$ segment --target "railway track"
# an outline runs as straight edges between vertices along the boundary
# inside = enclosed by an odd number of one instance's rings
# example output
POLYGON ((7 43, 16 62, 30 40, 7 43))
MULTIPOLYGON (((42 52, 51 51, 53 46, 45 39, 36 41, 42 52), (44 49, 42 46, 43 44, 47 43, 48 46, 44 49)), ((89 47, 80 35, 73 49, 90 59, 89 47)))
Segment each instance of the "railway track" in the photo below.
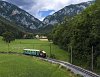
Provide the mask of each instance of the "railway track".
POLYGON ((89 71, 80 67, 69 63, 64 61, 52 59, 49 58, 45 59, 42 58, 43 60, 53 63, 59 64, 65 67, 65 68, 69 69, 76 74, 79 74, 85 77, 100 77, 100 75, 98 75, 95 73, 91 71, 89 71))

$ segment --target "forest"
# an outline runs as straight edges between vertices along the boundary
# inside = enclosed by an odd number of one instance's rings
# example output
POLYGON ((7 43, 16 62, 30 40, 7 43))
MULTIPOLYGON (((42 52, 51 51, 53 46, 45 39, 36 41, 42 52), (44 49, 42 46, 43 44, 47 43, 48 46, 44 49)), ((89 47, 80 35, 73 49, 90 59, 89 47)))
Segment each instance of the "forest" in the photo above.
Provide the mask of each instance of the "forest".
POLYGON ((96 69, 100 69, 100 59, 99 61, 100 57, 100 1, 98 0, 97 0, 95 4, 92 5, 85 10, 83 12, 67 21, 67 19, 64 20, 64 22, 58 25, 57 24, 55 28, 54 28, 49 36, 53 41, 53 43, 59 45, 59 47, 69 52, 70 54, 71 52, 72 49, 73 60, 72 58, 73 62, 72 63, 83 67, 88 69, 92 70, 92 63, 94 64, 94 68, 96 69), (92 60, 92 58, 93 59, 93 63, 92 60), (93 58, 92 57, 93 54, 93 58), (92 52, 93 50, 93 53, 92 52))

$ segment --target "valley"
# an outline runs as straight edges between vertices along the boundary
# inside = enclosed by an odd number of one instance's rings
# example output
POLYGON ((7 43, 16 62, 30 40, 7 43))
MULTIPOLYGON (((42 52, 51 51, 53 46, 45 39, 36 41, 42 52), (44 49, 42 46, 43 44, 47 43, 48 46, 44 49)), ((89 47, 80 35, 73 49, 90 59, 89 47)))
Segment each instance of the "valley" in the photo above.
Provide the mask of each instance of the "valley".
MULTIPOLYGON (((77 74, 73 73, 67 66, 73 69, 77 72, 78 71, 87 74, 91 74, 90 77, 94 77, 96 76, 92 73, 94 72, 98 74, 96 77, 99 77, 100 73, 100 21, 100 1, 98 0, 93 0, 85 2, 77 3, 68 5, 68 4, 62 8, 56 11, 56 10, 48 10, 46 9, 49 7, 40 9, 45 11, 39 11, 39 6, 38 8, 36 7, 40 5, 38 3, 33 2, 33 4, 29 7, 25 7, 27 3, 28 4, 32 4, 28 1, 24 2, 21 3, 24 5, 19 6, 20 4, 15 1, 17 4, 12 3, 8 0, 0 0, 0 70, 0 77, 52 77, 84 77, 80 75, 78 75, 82 73, 77 74), (34 49, 41 50, 45 51, 46 55, 47 55, 46 58, 41 59, 38 57, 31 55, 31 56, 23 54, 23 50, 26 49, 34 49), (43 21, 39 20, 43 17, 43 21), (36 6, 33 7, 34 3, 36 6), (31 9, 30 11, 29 9, 30 7, 31 9), (39 16, 37 16, 38 14, 39 12, 39 16), (24 9, 27 8, 27 10, 24 9), (42 16, 44 15, 45 17, 42 16), (87 71, 89 70, 90 72, 87 71)), ((38 54, 41 55, 41 52, 38 54)), ((60 7, 60 6, 56 8, 56 9, 60 7)), ((42 8, 45 4, 43 6, 41 5, 42 8)), ((33 53, 32 51, 29 52, 33 53)))

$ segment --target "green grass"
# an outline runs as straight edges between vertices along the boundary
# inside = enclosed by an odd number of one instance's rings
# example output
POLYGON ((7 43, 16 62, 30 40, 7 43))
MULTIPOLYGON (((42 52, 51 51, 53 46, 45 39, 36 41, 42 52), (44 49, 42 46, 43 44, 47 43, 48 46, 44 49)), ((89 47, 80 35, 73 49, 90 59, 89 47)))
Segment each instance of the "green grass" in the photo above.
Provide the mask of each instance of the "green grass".
MULTIPOLYGON (((48 56, 50 56, 50 42, 46 41, 42 41, 35 39, 18 39, 10 43, 9 47, 8 49, 8 44, 3 41, 2 42, 2 37, 0 37, 0 51, 6 52, 10 51, 14 52, 18 52, 22 53, 24 51, 22 50, 26 48, 29 49, 38 49, 46 51, 48 56)), ((56 59, 65 60, 65 61, 69 61, 69 57, 68 59, 69 55, 66 51, 65 51, 61 49, 57 46, 53 44, 51 44, 51 53, 55 55, 56 59)))
POLYGON ((66 69, 59 68, 59 66, 55 64, 51 64, 51 63, 40 60, 39 59, 34 57, 35 58, 28 56, 21 55, 17 55, 11 54, 13 55, 9 54, 0 54, 0 77, 76 77, 76 75, 75 75, 69 71, 64 70, 66 69))

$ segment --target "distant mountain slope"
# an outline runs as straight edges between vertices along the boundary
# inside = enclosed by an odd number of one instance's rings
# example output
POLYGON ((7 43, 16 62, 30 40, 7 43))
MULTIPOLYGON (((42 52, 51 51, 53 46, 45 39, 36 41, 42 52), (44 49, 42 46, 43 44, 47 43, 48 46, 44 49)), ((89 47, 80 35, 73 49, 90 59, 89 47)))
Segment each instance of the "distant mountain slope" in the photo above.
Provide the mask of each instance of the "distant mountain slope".
POLYGON ((37 29, 43 26, 43 24, 40 20, 36 19, 36 18, 25 11, 21 9, 14 5, 4 1, 0 1, 0 16, 1 16, 5 18, 10 21, 15 22, 17 24, 22 25, 20 26, 26 29, 32 30, 37 29))
POLYGON ((24 33, 26 32, 24 28, 19 26, 12 22, 11 22, 0 16, 0 36, 3 36, 1 35, 7 31, 10 32, 12 32, 16 38, 22 38, 24 33))
POLYGON ((63 22, 63 21, 66 17, 68 19, 80 13, 89 6, 94 3, 94 1, 90 1, 88 2, 84 2, 79 4, 75 4, 67 6, 60 10, 56 12, 52 15, 47 16, 43 21, 44 23, 48 25, 48 24, 51 25, 52 25, 63 22))

